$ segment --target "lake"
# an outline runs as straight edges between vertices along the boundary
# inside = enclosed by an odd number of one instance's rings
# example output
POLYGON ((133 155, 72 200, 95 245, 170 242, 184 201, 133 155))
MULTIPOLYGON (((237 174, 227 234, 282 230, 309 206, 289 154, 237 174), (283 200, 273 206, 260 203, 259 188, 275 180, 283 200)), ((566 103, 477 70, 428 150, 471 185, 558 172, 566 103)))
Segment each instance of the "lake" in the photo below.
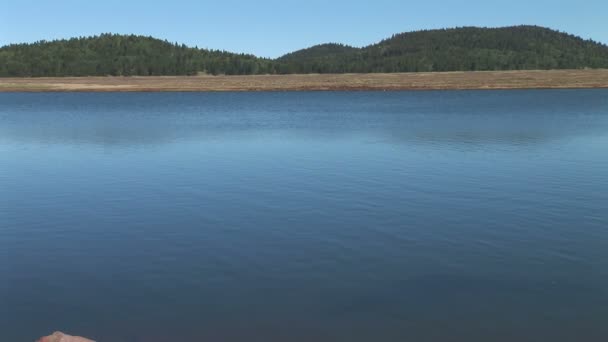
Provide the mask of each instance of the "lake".
POLYGON ((175 93, 0 93, 0 333, 4 341, 31 341, 56 329, 105 341, 602 341, 608 340, 608 90, 531 90, 519 91, 175 93))

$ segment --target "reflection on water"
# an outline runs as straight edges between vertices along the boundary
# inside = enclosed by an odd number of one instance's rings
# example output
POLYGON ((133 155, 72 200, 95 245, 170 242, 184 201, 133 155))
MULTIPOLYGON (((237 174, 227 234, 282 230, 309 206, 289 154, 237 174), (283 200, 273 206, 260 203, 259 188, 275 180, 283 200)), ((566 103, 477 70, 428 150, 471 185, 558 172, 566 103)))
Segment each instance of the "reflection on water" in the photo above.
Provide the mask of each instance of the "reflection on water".
POLYGON ((608 92, 604 90, 531 91, 360 92, 334 93, 0 94, 0 332, 9 341, 30 341, 57 328, 105 341, 242 340, 455 341, 472 340, 505 341, 603 341, 608 334, 608 247, 608 92))
POLYGON ((28 94, 3 95, 0 105, 3 122, 0 132, 5 139, 27 142, 116 145, 158 144, 188 139, 236 139, 243 135, 282 133, 310 138, 338 138, 342 136, 365 135, 388 142, 444 144, 448 147, 457 144, 485 144, 490 143, 519 145, 575 136, 604 133, 607 125, 605 118, 596 114, 605 110, 608 102, 604 90, 551 91, 458 92, 383 92, 380 104, 377 93, 196 93, 156 94, 143 93, 129 94, 40 94, 33 98, 28 94), (463 111, 462 105, 475 101, 463 111))

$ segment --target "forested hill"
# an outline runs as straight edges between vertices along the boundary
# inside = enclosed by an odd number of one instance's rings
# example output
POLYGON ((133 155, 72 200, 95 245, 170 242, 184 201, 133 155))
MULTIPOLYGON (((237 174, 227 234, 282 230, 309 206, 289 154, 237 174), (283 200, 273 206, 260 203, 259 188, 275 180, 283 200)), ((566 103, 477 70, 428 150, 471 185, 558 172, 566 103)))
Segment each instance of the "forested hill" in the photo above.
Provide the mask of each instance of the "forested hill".
POLYGON ((446 71, 551 69, 608 68, 608 46, 561 32, 535 26, 517 26, 501 28, 481 28, 469 27, 450 29, 419 31, 399 34, 375 44, 360 48, 337 44, 323 44, 291 53, 276 59, 266 59, 244 54, 238 54, 221 51, 193 48, 143 36, 104 34, 99 36, 23 44, 10 45, 0 48, 0 76, 55 76, 154 75, 236 74, 340 73, 446 71))
POLYGON ((130 35, 103 34, 98 36, 65 40, 43 41, 31 44, 21 44, 11 45, 0 48, 0 76, 91 76, 120 75, 124 76, 141 75, 191 75, 203 72, 214 74, 252 74, 273 72, 270 60, 258 58, 251 55, 237 54, 220 51, 192 48, 149 37, 130 35))
POLYGON ((332 54, 320 55, 317 50, 326 48, 318 46, 288 54, 278 59, 279 69, 284 72, 306 73, 385 72, 449 71, 502 70, 553 69, 608 68, 608 46, 599 43, 549 29, 535 26, 517 26, 501 28, 482 28, 470 27, 451 29, 419 31, 399 34, 375 44, 359 49, 343 47, 340 53, 335 47, 332 54))

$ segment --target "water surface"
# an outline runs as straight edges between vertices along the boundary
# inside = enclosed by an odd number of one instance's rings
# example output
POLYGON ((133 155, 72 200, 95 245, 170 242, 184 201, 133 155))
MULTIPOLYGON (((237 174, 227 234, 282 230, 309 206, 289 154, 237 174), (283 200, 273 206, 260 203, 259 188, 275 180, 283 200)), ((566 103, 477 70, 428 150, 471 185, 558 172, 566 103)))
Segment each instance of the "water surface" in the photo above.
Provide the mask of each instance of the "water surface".
POLYGON ((58 329, 107 341, 491 341, 606 341, 608 333, 608 91, 602 90, 503 91, 235 93, 157 93, 0 94, 0 333, 6 341, 29 341, 58 329))

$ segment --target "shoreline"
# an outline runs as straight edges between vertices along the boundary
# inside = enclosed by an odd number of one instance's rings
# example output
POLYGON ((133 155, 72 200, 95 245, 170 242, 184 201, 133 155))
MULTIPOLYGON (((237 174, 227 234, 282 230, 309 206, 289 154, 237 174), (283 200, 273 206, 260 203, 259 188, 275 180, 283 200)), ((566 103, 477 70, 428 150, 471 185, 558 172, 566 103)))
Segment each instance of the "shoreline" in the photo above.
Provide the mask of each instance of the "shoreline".
POLYGON ((498 90, 521 89, 583 89, 608 88, 608 69, 584 69, 579 70, 487 71, 461 72, 342 74, 311 74, 224 76, 134 76, 130 77, 114 76, 21 78, 0 78, 0 92, 231 92, 282 91, 389 91, 422 90, 498 90))

